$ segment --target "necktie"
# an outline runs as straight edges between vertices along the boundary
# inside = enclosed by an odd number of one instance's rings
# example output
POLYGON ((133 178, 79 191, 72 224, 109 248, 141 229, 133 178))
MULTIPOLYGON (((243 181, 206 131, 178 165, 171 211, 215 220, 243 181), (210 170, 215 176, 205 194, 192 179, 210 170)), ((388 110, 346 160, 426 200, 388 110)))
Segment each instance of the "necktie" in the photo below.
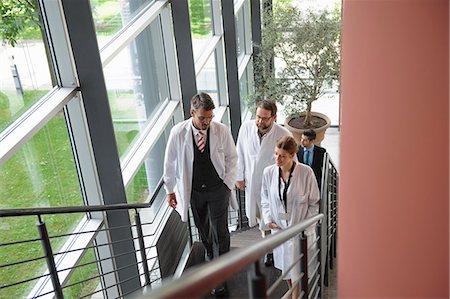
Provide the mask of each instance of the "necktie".
POLYGON ((199 131, 198 134, 199 134, 198 138, 199 136, 197 143, 198 148, 200 152, 203 152, 205 148, 205 137, 204 133, 199 131))
POLYGON ((304 164, 309 165, 310 165, 309 160, 309 154, 310 154, 309 150, 306 150, 305 159, 304 164))

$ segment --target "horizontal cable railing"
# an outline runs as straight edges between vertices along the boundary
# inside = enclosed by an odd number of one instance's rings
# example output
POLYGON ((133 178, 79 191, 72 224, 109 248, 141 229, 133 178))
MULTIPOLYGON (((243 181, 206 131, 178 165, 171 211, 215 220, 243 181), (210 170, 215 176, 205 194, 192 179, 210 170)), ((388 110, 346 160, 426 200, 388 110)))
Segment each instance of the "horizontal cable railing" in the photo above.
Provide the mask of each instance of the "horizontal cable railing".
MULTIPOLYGON (((145 295, 141 298, 198 298, 209 292, 211 289, 227 280, 240 271, 253 264, 255 268, 255 274, 260 275, 259 270, 259 262, 260 258, 285 242, 301 234, 307 228, 315 224, 324 217, 323 213, 302 221, 298 224, 271 236, 261 240, 254 244, 245 248, 240 248, 221 256, 209 263, 188 269, 180 278, 163 283, 160 287, 145 295)), ((307 262, 303 261, 302 263, 307 266, 307 262)), ((303 256, 306 253, 302 252, 303 256)), ((253 297, 258 299, 258 296, 253 297)), ((257 290, 252 291, 257 292, 257 290)))
POLYGON ((162 221, 155 221, 159 212, 163 212, 162 206, 167 207, 160 195, 163 184, 161 179, 150 201, 146 203, 87 206, 15 209, 5 209, 0 211, 0 217, 3 225, 9 225, 12 230, 26 230, 32 237, 19 240, 0 240, 0 246, 8 255, 3 255, 0 261, 0 298, 8 298, 77 298, 89 297, 96 293, 117 294, 107 298, 121 298, 126 294, 117 287, 136 279, 140 282, 127 289, 127 294, 161 280, 155 245, 155 236, 162 221), (128 211, 130 225, 110 227, 107 222, 108 211, 128 211), (71 234, 54 225, 55 221, 74 214, 83 219, 71 234), (108 234, 114 231, 124 231, 130 231, 129 237, 111 240, 107 237, 98 239, 99 234, 108 234), (103 249, 122 244, 132 244, 129 250, 115 251, 108 255, 100 254, 103 249), (130 260, 130 264, 124 263, 119 267, 105 268, 102 264, 115 264, 117 259, 130 260), (28 220, 30 227, 15 227, 14 224, 20 216, 28 220), (32 249, 30 255, 23 257, 16 257, 15 252, 19 252, 25 246, 32 249), (129 271, 135 274, 125 278, 119 277, 119 271, 129 271), (33 222, 36 222, 36 232, 32 231, 33 222), (109 283, 105 277, 115 277, 109 283), (96 211, 94 219, 89 216, 96 211), (30 221, 34 216, 37 221, 30 221))
MULTIPOLYGON (((172 211, 166 203, 162 189, 163 183, 161 179, 148 203, 46 208, 14 209, 5 209, 0 211, 3 229, 7 225, 11 230, 26 230, 27 234, 21 240, 18 233, 17 239, 0 240, 0 248, 5 252, 21 252, 25 248, 33 248, 30 254, 19 256, 12 254, 3 255, 0 260, 0 297, 25 297, 27 293, 29 298, 86 298, 100 292, 106 298, 121 298, 127 294, 146 286, 160 285, 169 272, 160 265, 160 253, 156 243, 166 223, 163 219, 169 219, 172 211), (55 226, 56 219, 73 215, 82 219, 77 227, 69 233, 55 226), (117 211, 127 212, 124 215, 129 217, 129 224, 112 227, 108 226, 108 213, 117 211), (27 219, 28 227, 14 227, 13 223, 18 216, 27 219), (112 239, 107 236, 113 232, 129 232, 112 239), (111 250, 128 244, 127 250, 111 250), (131 272, 128 276, 119 275, 123 272, 131 272), (36 231, 30 229, 36 221, 36 231), (116 266, 117 260, 126 261, 116 266), (126 284, 131 286, 123 289, 126 284)), ((336 256, 337 222, 338 202, 338 172, 332 160, 326 154, 322 182, 320 215, 307 220, 296 226, 264 239, 249 247, 237 250, 195 270, 192 276, 183 274, 181 280, 173 284, 164 284, 163 288, 154 290, 149 298, 167 298, 180 295, 184 297, 203 295, 215 286, 251 264, 254 277, 261 277, 258 260, 264 255, 287 240, 298 235, 308 226, 321 220, 318 226, 315 251, 304 250, 294 263, 301 265, 302 273, 300 281, 302 298, 320 298, 323 285, 328 285, 328 271, 333 268, 333 261, 336 256), (182 293, 165 293, 168 290, 182 293)), ((229 218, 230 230, 248 227, 242 203, 239 211, 230 211, 229 218)), ((191 242, 198 240, 195 227, 192 223, 185 227, 191 242)), ((285 277, 279 277, 275 284, 264 290, 263 296, 270 296, 285 277)), ((297 238, 301 248, 307 248, 306 238, 297 238)), ((259 289, 251 289, 248 297, 257 297, 259 289)), ((168 260, 176 265, 179 260, 168 260)))

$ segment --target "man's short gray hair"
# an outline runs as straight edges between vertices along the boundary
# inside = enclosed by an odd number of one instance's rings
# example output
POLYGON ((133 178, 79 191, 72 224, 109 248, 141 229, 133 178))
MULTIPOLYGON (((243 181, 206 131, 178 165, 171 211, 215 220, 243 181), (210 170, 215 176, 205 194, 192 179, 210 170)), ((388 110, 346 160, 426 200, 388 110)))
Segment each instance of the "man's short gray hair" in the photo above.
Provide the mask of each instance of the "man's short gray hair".
POLYGON ((213 110, 215 107, 215 105, 211 97, 206 93, 200 92, 192 97, 191 102, 191 112, 201 109, 203 109, 207 111, 213 110))

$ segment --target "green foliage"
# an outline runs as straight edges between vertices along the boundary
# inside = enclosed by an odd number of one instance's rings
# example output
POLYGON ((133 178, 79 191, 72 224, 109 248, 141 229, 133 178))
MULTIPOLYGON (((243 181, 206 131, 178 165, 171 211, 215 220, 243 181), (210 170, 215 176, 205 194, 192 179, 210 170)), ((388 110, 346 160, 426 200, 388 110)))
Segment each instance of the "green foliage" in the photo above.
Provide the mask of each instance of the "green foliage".
POLYGON ((12 46, 13 47, 17 44, 17 40, 24 37, 33 38, 40 38, 40 26, 39 13, 37 9, 37 4, 35 0, 0 0, 0 35, 3 42, 12 46))
POLYGON ((189 0, 190 21, 191 27, 191 32, 196 36, 203 36, 207 35, 211 33, 211 12, 210 1, 200 0, 189 0))
POLYGON ((260 98, 270 98, 283 103, 285 108, 285 112, 287 116, 297 115, 305 111, 307 115, 305 123, 310 121, 311 103, 323 95, 325 88, 331 88, 339 85, 340 69, 340 11, 309 11, 303 12, 292 6, 278 5, 274 7, 272 19, 268 18, 262 33, 262 43, 259 56, 255 57, 255 82, 255 93, 252 97, 253 100, 260 98), (273 57, 278 66, 276 74, 271 63, 273 57))

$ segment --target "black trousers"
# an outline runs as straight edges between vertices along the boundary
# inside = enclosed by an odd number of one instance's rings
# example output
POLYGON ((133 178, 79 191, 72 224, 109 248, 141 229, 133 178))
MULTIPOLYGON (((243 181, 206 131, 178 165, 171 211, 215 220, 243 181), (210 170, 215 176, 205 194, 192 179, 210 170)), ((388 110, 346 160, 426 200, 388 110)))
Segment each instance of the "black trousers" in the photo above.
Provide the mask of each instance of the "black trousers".
POLYGON ((193 214, 194 222, 199 232, 201 240, 209 257, 213 258, 223 254, 230 250, 230 234, 228 228, 228 211, 230 192, 231 192, 224 183, 221 187, 213 191, 200 191, 192 190, 191 205, 193 214))

